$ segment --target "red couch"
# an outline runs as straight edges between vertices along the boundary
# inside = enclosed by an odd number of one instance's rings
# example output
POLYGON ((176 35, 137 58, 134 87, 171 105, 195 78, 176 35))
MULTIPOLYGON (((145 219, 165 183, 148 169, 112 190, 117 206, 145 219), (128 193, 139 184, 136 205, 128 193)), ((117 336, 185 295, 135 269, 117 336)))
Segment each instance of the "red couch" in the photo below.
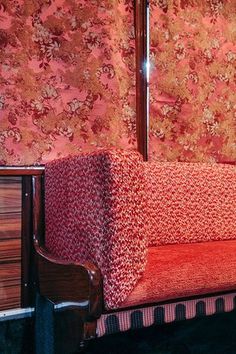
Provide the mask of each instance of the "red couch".
POLYGON ((107 334, 130 329, 233 310, 235 305, 236 273, 236 167, 232 165, 187 163, 155 162, 143 162, 138 152, 117 150, 113 149, 57 160, 47 164, 45 170, 45 242, 40 244, 44 231, 41 221, 44 214, 40 192, 42 187, 38 176, 34 178, 35 245, 38 256, 38 290, 40 295, 53 302, 58 308, 62 304, 79 309, 79 316, 83 323, 81 334, 81 345, 84 340, 107 334))

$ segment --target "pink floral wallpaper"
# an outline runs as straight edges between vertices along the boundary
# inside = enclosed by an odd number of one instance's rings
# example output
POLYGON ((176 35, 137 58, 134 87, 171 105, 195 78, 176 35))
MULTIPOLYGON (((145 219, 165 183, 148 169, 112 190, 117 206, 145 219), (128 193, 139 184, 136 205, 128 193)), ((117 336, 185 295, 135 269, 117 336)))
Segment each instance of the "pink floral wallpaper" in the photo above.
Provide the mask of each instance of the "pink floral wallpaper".
POLYGON ((0 0, 0 160, 0 164, 39 164, 58 157, 103 147, 114 146, 119 147, 136 146, 135 129, 135 68, 134 17, 132 0, 95 0, 91 1, 81 0, 0 0))
POLYGON ((197 161, 216 161, 220 162, 236 160, 236 0, 151 0, 151 55, 150 110, 150 158, 162 160, 197 161))

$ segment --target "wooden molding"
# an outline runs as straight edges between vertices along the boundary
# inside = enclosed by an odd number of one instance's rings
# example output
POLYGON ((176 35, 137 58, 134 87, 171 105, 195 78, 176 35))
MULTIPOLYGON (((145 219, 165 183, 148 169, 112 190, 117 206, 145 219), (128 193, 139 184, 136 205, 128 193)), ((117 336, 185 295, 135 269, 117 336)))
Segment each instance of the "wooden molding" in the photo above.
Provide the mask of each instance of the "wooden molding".
POLYGON ((21 283, 21 306, 24 307, 32 306, 34 302, 34 272, 35 270, 33 249, 32 232, 32 177, 29 175, 23 175, 22 178, 22 236, 21 259, 22 264, 21 283))
POLYGON ((135 5, 135 24, 136 46, 136 121, 137 139, 138 151, 142 154, 145 161, 148 159, 148 142, 147 101, 147 72, 146 68, 147 62, 147 12, 148 0, 136 0, 135 5))
POLYGON ((0 166, 0 176, 16 176, 33 175, 40 175, 44 173, 44 166, 0 166))

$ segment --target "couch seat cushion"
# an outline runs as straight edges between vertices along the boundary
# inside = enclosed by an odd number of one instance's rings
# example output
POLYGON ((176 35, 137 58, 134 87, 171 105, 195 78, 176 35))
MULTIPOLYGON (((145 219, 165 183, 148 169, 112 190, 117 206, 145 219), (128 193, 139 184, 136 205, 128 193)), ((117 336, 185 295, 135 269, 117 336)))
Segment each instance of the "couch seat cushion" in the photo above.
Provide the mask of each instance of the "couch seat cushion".
POLYGON ((218 241, 190 244, 179 244, 150 247, 148 251, 148 262, 143 276, 127 299, 123 302, 121 307, 127 307, 136 306, 140 304, 151 303, 192 296, 231 290, 236 290, 236 240, 230 240, 228 241, 218 241))

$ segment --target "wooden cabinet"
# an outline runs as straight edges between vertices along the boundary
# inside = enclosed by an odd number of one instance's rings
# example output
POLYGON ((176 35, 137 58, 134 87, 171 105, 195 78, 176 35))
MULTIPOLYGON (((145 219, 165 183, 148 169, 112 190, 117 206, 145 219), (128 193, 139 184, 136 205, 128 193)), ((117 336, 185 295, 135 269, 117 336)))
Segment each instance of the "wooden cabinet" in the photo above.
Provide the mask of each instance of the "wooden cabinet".
POLYGON ((20 295, 21 291, 21 223, 22 201, 22 177, 12 177, 0 176, 0 310, 20 307, 21 303, 21 299, 20 295))
POLYGON ((34 281, 33 276, 32 231, 32 187, 31 180, 33 175, 43 174, 43 167, 22 167, 18 168, 10 167, 0 167, 0 311, 17 308, 31 306, 32 304, 32 290, 34 281))

